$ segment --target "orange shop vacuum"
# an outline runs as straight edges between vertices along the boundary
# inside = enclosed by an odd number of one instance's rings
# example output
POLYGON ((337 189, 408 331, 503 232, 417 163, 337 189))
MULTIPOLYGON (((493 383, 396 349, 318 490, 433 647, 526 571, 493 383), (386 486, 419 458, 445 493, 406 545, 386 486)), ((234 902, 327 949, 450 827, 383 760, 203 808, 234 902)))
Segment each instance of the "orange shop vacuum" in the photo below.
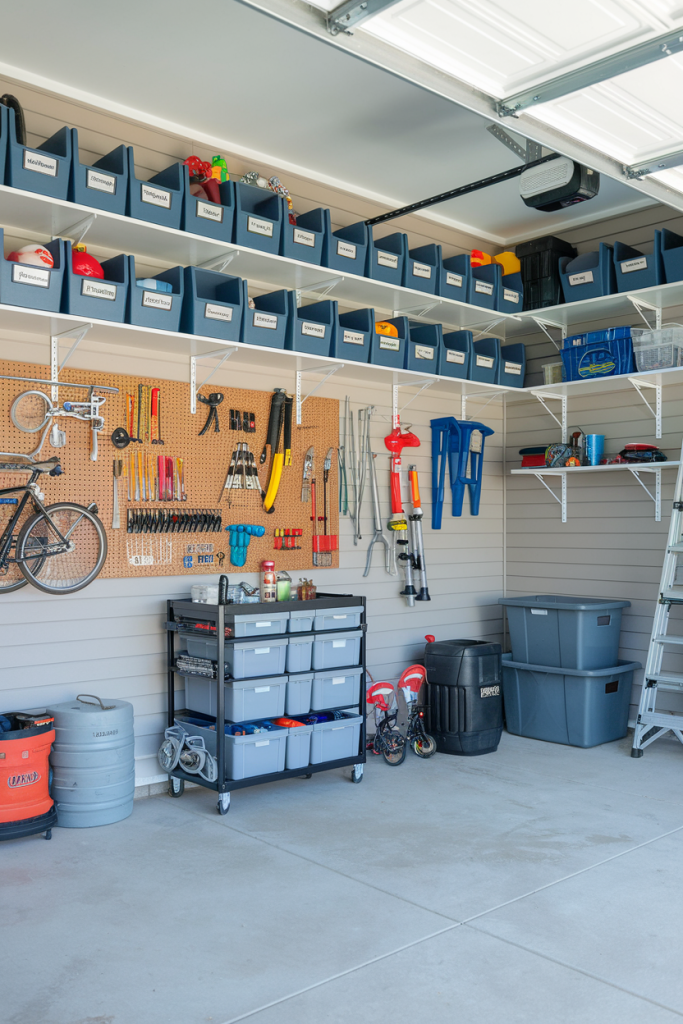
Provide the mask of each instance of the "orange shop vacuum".
POLYGON ((52 827, 57 824, 57 812, 49 791, 49 755, 55 736, 53 716, 45 712, 14 712, 0 715, 0 841, 42 833, 50 840, 52 827))

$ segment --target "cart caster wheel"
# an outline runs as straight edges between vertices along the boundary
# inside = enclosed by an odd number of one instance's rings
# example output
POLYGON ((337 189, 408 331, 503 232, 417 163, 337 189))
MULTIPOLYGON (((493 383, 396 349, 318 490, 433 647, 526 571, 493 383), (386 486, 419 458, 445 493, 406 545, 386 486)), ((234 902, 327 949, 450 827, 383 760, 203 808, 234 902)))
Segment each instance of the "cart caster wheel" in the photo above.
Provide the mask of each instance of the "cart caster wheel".
POLYGON ((313 773, 308 773, 303 776, 304 779, 310 779, 313 777, 313 773))
POLYGON ((47 830, 46 830, 44 838, 47 840, 51 840, 52 836, 52 830, 51 828, 47 830))
POLYGON ((352 770, 351 781, 356 784, 360 783, 362 781, 364 772, 364 764, 360 763, 353 766, 352 770))
POLYGON ((170 777, 169 782, 169 794, 171 797, 178 798, 184 794, 184 780, 173 777, 170 777))
POLYGON ((224 793, 219 795, 219 798, 217 802, 217 811, 219 815, 225 815, 229 812, 230 806, 230 793, 224 793))

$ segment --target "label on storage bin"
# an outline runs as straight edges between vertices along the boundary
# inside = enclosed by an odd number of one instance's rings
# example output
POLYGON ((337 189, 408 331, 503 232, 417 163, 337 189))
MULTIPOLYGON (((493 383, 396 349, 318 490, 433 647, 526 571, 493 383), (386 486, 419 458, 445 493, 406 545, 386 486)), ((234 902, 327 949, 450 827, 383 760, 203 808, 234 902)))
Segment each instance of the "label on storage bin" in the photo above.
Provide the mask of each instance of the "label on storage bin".
POLYGON ((205 318, 226 322, 232 321, 233 315, 233 308, 231 307, 220 306, 207 302, 205 305, 205 318))
POLYGON ((475 292, 491 296, 493 293, 493 289, 494 287, 492 283, 477 280, 475 283, 475 292))
POLYGON ((379 344, 379 349, 384 350, 394 351, 396 352, 400 351, 400 338, 393 338, 383 335, 379 335, 380 339, 379 344))
POLYGON ((255 687, 254 690, 255 693, 260 693, 267 692, 271 691, 269 686, 264 686, 262 687, 255 687))
POLYGON ((517 375, 521 375, 522 368, 521 364, 506 361, 504 364, 504 372, 510 374, 517 375))
POLYGON ((91 297, 99 299, 115 300, 117 295, 117 286, 113 284, 105 283, 97 279, 87 278, 82 280, 81 289, 81 295, 85 297, 91 297))
POLYGON ((621 262, 620 265, 622 273, 628 273, 645 269, 647 268, 647 258, 643 256, 643 257, 633 259, 621 262))
POLYGON ((548 614, 548 610, 546 609, 532 609, 534 608, 530 609, 532 615, 542 615, 547 616, 548 614))
POLYGON ((412 272, 413 276, 426 279, 431 279, 432 267, 428 265, 417 263, 413 263, 413 268, 412 272))
POLYGON ((255 628, 268 628, 273 624, 269 621, 260 621, 254 623, 255 628))
POLYGON ((476 366, 484 368, 492 368, 494 365, 494 358, 480 355, 476 355, 476 366))
POLYGON ((504 301, 516 304, 518 304, 520 300, 520 293, 511 289, 503 288, 503 297, 504 301))
POLYGON ((332 647, 335 648, 341 648, 346 646, 346 641, 344 640, 336 640, 332 641, 332 647))
POLYGON ((253 318, 252 322, 254 327, 269 329, 277 329, 278 323, 278 316, 256 311, 253 314, 253 318))
POLYGON ((434 360, 434 349, 431 347, 416 345, 414 349, 415 358, 423 360, 434 360))
POLYGON ((254 648, 252 652, 256 655, 264 655, 269 654, 270 650, 270 646, 265 648, 254 648))
POLYGON ((222 205, 212 204, 197 200, 196 203, 196 217, 220 223, 222 223, 224 214, 224 209, 222 205))
POLYGON ((332 618, 336 620, 343 620, 347 618, 347 614, 341 614, 339 615, 333 615, 332 618))
POLYGON ((357 246, 354 244, 339 240, 337 242, 337 255, 340 256, 352 259, 356 259, 357 251, 357 246))
POLYGON ((140 194, 141 202, 151 205, 153 205, 167 209, 171 209, 172 194, 168 191, 143 182, 141 185, 141 192, 140 194))
POLYGON ((254 744, 255 747, 259 747, 269 745, 270 741, 266 740, 267 741, 256 741, 254 744))
POLYGON ((480 687, 480 697, 484 698, 496 696, 500 696, 500 685, 492 685, 490 686, 480 687))
POLYGON ((272 237, 274 226, 273 222, 257 218, 252 216, 248 216, 247 221, 247 228, 248 232, 259 234, 268 237, 272 237))
POLYGON ((305 231, 298 228, 294 228, 293 235, 293 242, 299 244, 300 244, 310 247, 315 247, 315 234, 311 232, 305 231))
POLYGON ((378 265, 388 267, 393 269, 397 269, 399 265, 399 256, 379 250, 377 252, 377 261, 378 265))
POLYGON ((593 282, 594 279, 592 270, 581 273, 572 275, 569 275, 568 280, 570 286, 575 286, 593 282))
POLYGON ((364 345, 364 334, 352 331, 344 330, 343 335, 343 343, 349 344, 360 345, 364 345))
POLYGON ((452 363, 461 364, 461 365, 465 363, 465 353, 460 351, 450 350, 446 350, 446 361, 452 363))
POLYGON ((23 168, 50 176, 56 177, 58 172, 58 160, 45 154, 24 149, 23 164, 23 168))
POLYGON ((301 325, 301 335, 310 336, 320 338, 325 338, 325 325, 308 322, 303 322, 301 325))
POLYGON ((114 175, 106 174, 101 171, 91 168, 86 168, 86 187, 90 189, 111 194, 116 194, 117 180, 114 175))
POLYGON ((344 676, 340 677, 333 677, 332 680, 332 685, 337 685, 342 684, 346 682, 346 678, 347 677, 344 676))
POLYGON ((154 291, 147 291, 143 291, 142 306, 158 309, 165 311, 170 311, 172 307, 173 296, 167 293, 163 293, 154 291))
POLYGON ((446 284, 450 286, 455 287, 461 288, 463 285, 463 276, 450 272, 446 272, 446 284))
POLYGON ((12 269, 12 282, 21 284, 32 285, 47 288, 50 284, 50 271, 39 268, 35 268, 20 264, 13 264, 12 269))

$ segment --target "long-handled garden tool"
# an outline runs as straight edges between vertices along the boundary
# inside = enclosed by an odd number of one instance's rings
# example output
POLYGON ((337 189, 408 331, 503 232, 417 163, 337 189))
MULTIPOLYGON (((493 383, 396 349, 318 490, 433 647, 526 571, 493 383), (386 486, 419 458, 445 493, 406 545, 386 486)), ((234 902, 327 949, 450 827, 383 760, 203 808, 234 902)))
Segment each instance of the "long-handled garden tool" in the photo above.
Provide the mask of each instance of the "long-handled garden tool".
POLYGON ((409 468, 409 476, 411 491, 412 512, 409 517, 414 570, 419 581, 419 590, 415 599, 419 601, 431 601, 428 588, 424 550, 422 523, 423 514, 419 490, 417 471, 416 467, 412 464, 409 468))
POLYGON ((392 563, 392 547, 383 533, 383 529, 375 462, 376 454, 369 452, 370 463, 369 468, 373 506, 374 526, 374 534, 371 540, 368 550, 365 570, 362 576, 367 577, 370 571, 373 548, 377 542, 385 547, 385 571, 391 575, 397 575, 397 570, 392 563))

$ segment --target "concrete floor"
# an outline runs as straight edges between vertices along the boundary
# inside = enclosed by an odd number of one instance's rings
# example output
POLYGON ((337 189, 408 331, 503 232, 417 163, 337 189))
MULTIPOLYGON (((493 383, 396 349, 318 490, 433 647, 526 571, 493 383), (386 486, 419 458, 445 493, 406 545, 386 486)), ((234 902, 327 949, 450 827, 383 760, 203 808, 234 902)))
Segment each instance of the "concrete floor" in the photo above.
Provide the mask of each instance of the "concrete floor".
POLYGON ((468 759, 438 755, 425 763, 410 754, 403 766, 394 769, 373 758, 360 785, 352 785, 341 771, 236 792, 226 818, 215 813, 215 794, 195 788, 176 801, 162 795, 137 802, 131 817, 117 825, 85 830, 56 829, 49 844, 38 836, 0 846, 2 961, 0 999, 2 1024, 228 1024, 246 1019, 252 1024, 352 1024, 358 1020, 452 1024, 673 1024, 683 1018, 683 803, 683 749, 675 741, 659 740, 638 761, 629 758, 629 740, 584 751, 505 735, 497 754, 468 759))

